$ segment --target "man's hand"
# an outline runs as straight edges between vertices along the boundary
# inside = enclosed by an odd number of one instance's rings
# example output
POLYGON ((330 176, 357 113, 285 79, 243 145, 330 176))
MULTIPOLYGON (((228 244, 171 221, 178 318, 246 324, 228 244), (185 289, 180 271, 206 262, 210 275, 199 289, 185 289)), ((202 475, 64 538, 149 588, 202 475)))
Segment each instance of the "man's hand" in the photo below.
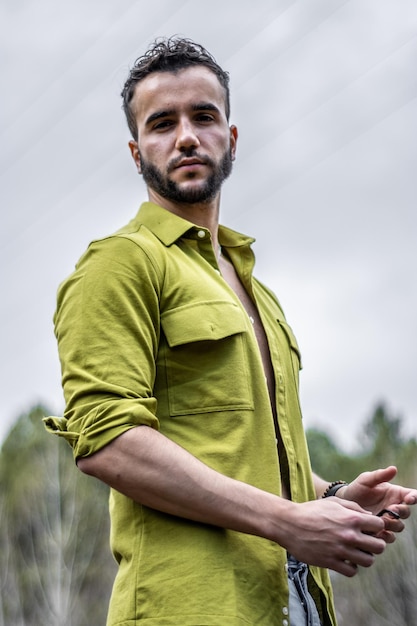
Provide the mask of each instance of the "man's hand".
POLYGON ((365 567, 371 566, 375 560, 375 555, 380 554, 384 551, 386 543, 379 535, 384 531, 384 520, 366 511, 353 502, 333 497, 300 504, 296 504, 291 516, 290 522, 292 529, 291 538, 287 539, 286 547, 288 551, 301 561, 322 567, 329 568, 346 576, 350 577, 356 575, 358 566, 365 567))
POLYGON ((389 482, 397 475, 397 469, 394 465, 383 469, 361 473, 353 482, 339 490, 337 495, 344 499, 355 502, 368 511, 376 515, 384 509, 392 510, 401 518, 397 520, 388 515, 381 516, 385 523, 385 529, 377 535, 382 538, 388 543, 392 543, 395 539, 394 533, 400 532, 405 528, 402 519, 407 519, 410 515, 410 506, 417 503, 417 490, 394 485, 389 482))

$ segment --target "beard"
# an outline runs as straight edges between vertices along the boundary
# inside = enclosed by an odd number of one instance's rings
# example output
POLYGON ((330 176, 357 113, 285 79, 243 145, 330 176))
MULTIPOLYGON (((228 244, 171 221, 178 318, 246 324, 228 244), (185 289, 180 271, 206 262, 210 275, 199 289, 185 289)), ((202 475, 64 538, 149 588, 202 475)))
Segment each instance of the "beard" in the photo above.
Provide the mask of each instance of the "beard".
POLYGON ((230 147, 217 163, 208 157, 202 157, 193 150, 170 162, 166 169, 166 173, 163 172, 152 163, 145 160, 140 153, 141 172, 146 185, 152 189, 164 198, 173 202, 183 204, 206 203, 214 199, 220 190, 223 183, 231 173, 233 164, 230 147), (203 163, 211 168, 211 172, 207 179, 202 181, 200 186, 192 189, 184 188, 169 178, 169 174, 184 157, 195 157, 200 159, 203 163))

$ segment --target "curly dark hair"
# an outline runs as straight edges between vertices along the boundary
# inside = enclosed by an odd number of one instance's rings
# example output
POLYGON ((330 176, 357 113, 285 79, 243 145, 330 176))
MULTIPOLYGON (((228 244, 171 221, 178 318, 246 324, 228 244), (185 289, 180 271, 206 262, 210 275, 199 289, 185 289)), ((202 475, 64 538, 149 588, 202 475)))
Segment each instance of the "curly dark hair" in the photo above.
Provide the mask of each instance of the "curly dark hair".
POLYGON ((173 37, 158 39, 154 42, 145 54, 137 59, 130 71, 121 94, 123 101, 122 107, 125 113, 128 126, 133 138, 137 140, 137 127, 134 113, 130 105, 134 94, 137 83, 153 72, 175 72, 188 67, 201 65, 210 69, 217 77, 225 92, 225 109, 227 120, 230 115, 230 105, 229 74, 220 67, 212 55, 202 46, 189 39, 176 36, 173 37))

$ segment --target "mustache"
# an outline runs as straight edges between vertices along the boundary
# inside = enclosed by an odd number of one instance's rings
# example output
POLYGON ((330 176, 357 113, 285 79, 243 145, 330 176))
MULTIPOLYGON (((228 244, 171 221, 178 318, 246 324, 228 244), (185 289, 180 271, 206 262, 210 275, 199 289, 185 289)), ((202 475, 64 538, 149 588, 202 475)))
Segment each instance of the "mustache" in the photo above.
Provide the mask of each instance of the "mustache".
POLYGON ((214 166, 215 164, 212 159, 206 156, 202 155, 195 151, 190 151, 172 159, 167 166, 167 173, 170 173, 180 165, 183 160, 187 158, 195 158, 201 163, 205 165, 214 166))

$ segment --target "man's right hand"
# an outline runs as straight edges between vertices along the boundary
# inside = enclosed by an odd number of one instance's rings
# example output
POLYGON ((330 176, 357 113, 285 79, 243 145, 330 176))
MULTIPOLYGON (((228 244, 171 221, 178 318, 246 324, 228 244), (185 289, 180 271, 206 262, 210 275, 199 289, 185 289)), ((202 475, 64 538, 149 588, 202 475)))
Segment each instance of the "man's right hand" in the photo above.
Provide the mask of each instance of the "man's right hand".
POLYGON ((384 529, 384 522, 380 518, 369 513, 355 503, 337 498, 328 498, 300 504, 291 503, 295 506, 293 511, 289 510, 287 518, 291 524, 291 532, 288 540, 284 540, 288 551, 301 561, 314 565, 331 569, 348 577, 355 576, 358 566, 369 567, 375 562, 375 555, 381 554, 384 550, 387 543, 383 539, 374 536, 384 529))

